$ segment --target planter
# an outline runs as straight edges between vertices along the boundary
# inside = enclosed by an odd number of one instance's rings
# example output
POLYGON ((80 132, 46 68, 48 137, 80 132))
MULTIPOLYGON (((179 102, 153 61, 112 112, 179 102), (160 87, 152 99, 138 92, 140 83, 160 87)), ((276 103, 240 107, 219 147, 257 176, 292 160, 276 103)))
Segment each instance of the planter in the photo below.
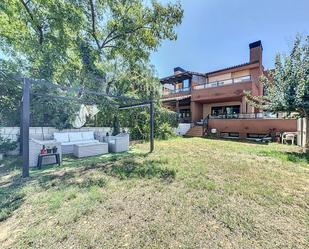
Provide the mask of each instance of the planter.
POLYGON ((2 153, 0 153, 0 161, 4 159, 3 158, 4 154, 2 153))

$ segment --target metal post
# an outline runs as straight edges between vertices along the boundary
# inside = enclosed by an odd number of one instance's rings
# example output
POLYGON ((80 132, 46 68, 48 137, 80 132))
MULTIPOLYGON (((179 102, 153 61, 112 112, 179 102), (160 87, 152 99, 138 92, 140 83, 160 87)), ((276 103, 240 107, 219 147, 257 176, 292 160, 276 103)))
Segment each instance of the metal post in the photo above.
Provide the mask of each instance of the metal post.
POLYGON ((22 108, 22 121, 21 119, 22 127, 22 138, 21 136, 22 142, 22 163, 23 165, 22 174, 22 178, 29 177, 29 132, 30 112, 30 84, 28 80, 29 79, 24 79, 23 82, 23 87, 22 108))
POLYGON ((19 131, 20 129, 19 140, 19 152, 21 156, 22 154, 22 139, 23 135, 22 126, 22 116, 23 118, 22 114, 23 116, 22 109, 23 102, 21 99, 20 108, 20 120, 19 124, 20 122, 19 127, 20 125, 19 129, 20 127, 19 131))
POLYGON ((154 104, 153 99, 151 99, 150 106, 150 153, 152 153, 154 149, 154 104))

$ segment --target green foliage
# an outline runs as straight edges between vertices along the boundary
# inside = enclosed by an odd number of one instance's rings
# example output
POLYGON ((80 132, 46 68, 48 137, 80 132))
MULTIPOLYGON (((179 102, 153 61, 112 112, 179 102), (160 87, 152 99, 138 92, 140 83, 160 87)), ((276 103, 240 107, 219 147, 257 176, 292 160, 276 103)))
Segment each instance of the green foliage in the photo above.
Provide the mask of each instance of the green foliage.
MULTIPOLYGON (((15 66, 24 75, 28 77, 43 79, 65 86, 75 86, 90 89, 98 92, 119 95, 125 95, 144 98, 149 97, 151 92, 158 96, 159 81, 154 76, 154 70, 149 63, 149 55, 157 49, 163 39, 175 40, 177 38, 174 28, 181 23, 183 12, 179 3, 174 4, 170 3, 162 4, 155 0, 150 2, 141 0, 106 0, 102 1, 86 0, 48 1, 2 0, 0 4, 0 53, 4 55, 5 60, 15 66)), ((53 99, 43 99, 35 98, 32 105, 33 121, 34 125, 47 124, 54 124, 58 127, 68 127, 73 116, 78 108, 73 101, 60 101, 53 99), (52 118, 49 114, 60 116, 52 118)), ((62 91, 54 92, 49 89, 48 93, 51 92, 60 96, 69 96, 96 103, 101 107, 113 100, 75 93, 69 93, 62 91)), ((11 102, 20 99, 20 84, 17 92, 7 94, 12 97, 11 102)), ((114 117, 114 108, 103 108, 113 123, 114 117)), ((12 104, 5 103, 6 107, 13 111, 12 104)), ((34 91, 46 93, 43 89, 32 89, 34 91)), ((7 69, 2 69, 14 74, 16 70, 7 69)), ((1 84, 7 85, 7 81, 1 80, 1 84)))
POLYGON ((295 41, 293 48, 289 55, 285 55, 285 56, 278 54, 276 58, 275 69, 268 74, 262 77, 262 80, 264 84, 264 88, 265 96, 259 97, 249 96, 249 98, 254 104, 260 108, 277 112, 296 112, 305 117, 309 117, 309 37, 308 35, 304 41, 298 36, 295 41))
MULTIPOLYGON (((308 127, 309 123, 309 37, 308 35, 304 41, 300 36, 297 36, 290 54, 284 56, 279 54, 276 56, 275 69, 262 77, 261 79, 264 84, 264 88, 265 96, 257 97, 247 93, 247 97, 252 104, 257 107, 265 110, 269 110, 275 112, 285 112, 289 113, 296 112, 300 117, 304 117, 308 127)), ((309 147, 309 133, 307 127, 306 147, 309 147)))
POLYGON ((12 140, 4 138, 0 136, 0 153, 6 153, 16 149, 17 147, 17 143, 16 141, 12 141, 12 140))
MULTIPOLYGON (((174 112, 172 112, 162 107, 158 106, 155 108, 154 133, 155 138, 162 139, 167 139, 174 135, 173 128, 178 127, 177 114, 174 112)), ((131 121, 128 125, 130 128, 130 134, 132 139, 137 140, 149 140, 149 130, 150 132, 149 121, 150 118, 149 113, 149 109, 147 109, 139 112, 138 109, 131 111, 132 115, 131 116, 131 121)), ((128 114, 126 116, 128 119, 128 114)))
POLYGON ((19 77, 20 73, 17 68, 17 66, 12 63, 4 61, 0 59, 0 126, 11 126, 18 125, 20 117, 21 87, 21 83, 17 80, 13 77, 19 77))
POLYGON ((169 123, 162 123, 158 128, 157 135, 156 133, 157 137, 158 138, 164 140, 166 140, 171 137, 175 136, 175 133, 169 123))

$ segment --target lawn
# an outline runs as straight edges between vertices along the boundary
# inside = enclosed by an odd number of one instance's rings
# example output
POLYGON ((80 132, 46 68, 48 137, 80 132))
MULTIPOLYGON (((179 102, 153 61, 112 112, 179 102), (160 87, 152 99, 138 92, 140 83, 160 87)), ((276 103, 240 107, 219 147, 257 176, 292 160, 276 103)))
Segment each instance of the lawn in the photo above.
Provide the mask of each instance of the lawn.
POLYGON ((266 145, 232 141, 201 139, 203 138, 177 138, 166 141, 157 141, 154 154, 147 154, 148 144, 136 144, 129 153, 96 157, 80 160, 67 157, 61 167, 49 166, 41 170, 32 170, 30 179, 26 181, 20 179, 20 158, 7 158, 0 168, 0 248, 171 248, 309 248, 309 157, 298 153, 300 149, 295 146, 272 144, 266 145))

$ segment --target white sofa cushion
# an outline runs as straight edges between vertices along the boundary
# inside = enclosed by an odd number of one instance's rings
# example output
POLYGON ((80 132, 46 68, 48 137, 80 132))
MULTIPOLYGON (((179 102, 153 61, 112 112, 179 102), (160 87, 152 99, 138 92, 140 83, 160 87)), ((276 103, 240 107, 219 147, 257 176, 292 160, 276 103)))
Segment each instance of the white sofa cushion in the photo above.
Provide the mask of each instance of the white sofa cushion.
POLYGON ((59 142, 63 143, 64 142, 68 142, 69 140, 69 138, 68 133, 54 133, 54 139, 58 141, 59 142))
POLYGON ((69 141, 72 142, 81 141, 83 140, 82 133, 80 132, 71 132, 67 134, 69 135, 69 141))
POLYGON ((83 141, 84 140, 94 140, 94 132, 92 131, 88 131, 86 132, 82 132, 83 141))

